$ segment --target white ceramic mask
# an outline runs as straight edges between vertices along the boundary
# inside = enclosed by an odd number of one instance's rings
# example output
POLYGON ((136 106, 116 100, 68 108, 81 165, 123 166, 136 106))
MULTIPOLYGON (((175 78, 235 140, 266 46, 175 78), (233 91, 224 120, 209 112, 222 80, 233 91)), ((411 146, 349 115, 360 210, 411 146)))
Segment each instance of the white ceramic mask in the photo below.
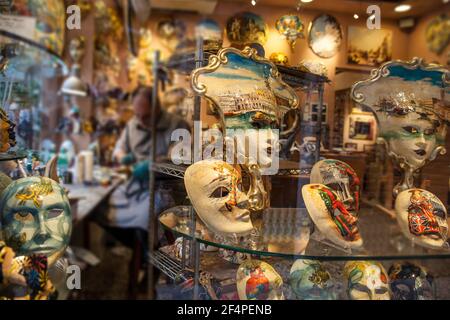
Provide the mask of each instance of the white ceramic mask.
POLYGON ((376 262, 360 261, 356 261, 352 262, 348 262, 344 268, 344 274, 348 281, 348 292, 350 300, 390 300, 391 298, 389 288, 387 273, 381 264, 376 262))
POLYGON ((325 237, 332 242, 346 249, 360 248, 363 244, 357 224, 358 219, 349 213, 342 202, 334 191, 326 186, 321 184, 312 184, 302 187, 302 193, 305 204, 309 214, 315 225, 322 234, 325 237))
POLYGON ((63 254, 69 242, 72 228, 72 220, 70 204, 65 191, 59 184, 50 179, 42 177, 30 177, 15 181, 8 186, 1 195, 0 202, 1 221, 3 236, 7 245, 13 248, 18 255, 23 255, 42 254, 48 257, 48 261, 50 266, 63 254))
POLYGON ((334 283, 329 272, 327 271, 319 261, 299 259, 293 265, 290 272, 289 282, 291 287, 298 299, 303 300, 335 300, 337 296, 336 295, 334 283))
POLYGON ((253 229, 253 225, 250 218, 249 201, 249 197, 242 190, 242 178, 240 172, 230 165, 222 161, 214 160, 205 160, 196 163, 188 168, 185 175, 185 186, 191 202, 200 218, 209 229, 213 232, 224 236, 243 235, 250 233, 253 229))
POLYGON ((410 189, 402 192, 398 195, 395 205, 397 220, 402 232, 410 239, 416 243, 423 246, 433 248, 441 248, 446 244, 448 229, 447 216, 447 212, 446 208, 440 200, 433 194, 425 190, 419 189, 410 189))
POLYGON ((238 294, 240 300, 284 300, 284 296, 282 291, 283 281, 281 277, 272 266, 265 262, 257 260, 248 260, 241 265, 238 269, 236 278, 238 294))
POLYGON ((360 202, 360 181, 354 169, 344 162, 332 159, 326 159, 328 160, 323 160, 315 164, 311 172, 311 184, 322 184, 335 191, 339 198, 350 213, 354 215, 358 214, 360 202))

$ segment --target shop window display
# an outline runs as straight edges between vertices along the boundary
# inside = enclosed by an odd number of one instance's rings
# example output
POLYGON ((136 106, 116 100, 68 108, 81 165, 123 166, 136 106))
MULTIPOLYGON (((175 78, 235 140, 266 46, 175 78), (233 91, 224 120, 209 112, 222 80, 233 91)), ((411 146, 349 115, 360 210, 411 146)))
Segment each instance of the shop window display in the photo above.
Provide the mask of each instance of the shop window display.
MULTIPOLYGON (((397 18, 387 17, 380 30, 366 30, 361 13, 336 12, 305 3, 294 14, 270 0, 266 4, 219 1, 216 8, 198 8, 189 14, 146 1, 67 1, 82 8, 82 31, 65 31, 61 1, 15 1, 0 2, 0 17, 26 17, 35 21, 33 32, 27 35, 0 26, 0 298, 42 300, 84 297, 66 289, 66 265, 77 265, 97 279, 106 275, 95 273, 110 262, 111 245, 131 249, 130 269, 108 266, 111 273, 129 273, 129 298, 137 298, 146 283, 146 299, 257 300, 422 300, 449 299, 448 266, 450 259, 448 218, 449 190, 449 70, 442 64, 448 45, 443 29, 448 21, 446 15, 418 14, 417 29, 407 33, 397 26, 397 18), (129 154, 119 161, 112 150, 132 113, 142 121, 133 128, 146 142, 135 147, 142 151, 142 159, 129 154), (111 207, 128 210, 124 220, 144 217, 136 229, 107 225, 111 207), (166 133, 165 122, 182 117, 187 125, 166 133), (90 235, 102 246, 100 255, 89 252, 90 235), (420 36, 425 46, 422 51, 405 44, 420 36), (101 234, 94 234, 83 224, 91 221, 101 228, 101 234), (75 79, 81 95, 65 90, 75 79), (139 89, 140 108, 130 108, 139 89), (160 270, 161 277, 146 279, 154 270, 160 270), (301 40, 308 24, 307 42, 301 40), (74 62, 70 75, 66 62, 74 62), (125 181, 137 181, 132 188, 125 181)), ((121 144, 132 146, 134 135, 122 135, 121 144)))

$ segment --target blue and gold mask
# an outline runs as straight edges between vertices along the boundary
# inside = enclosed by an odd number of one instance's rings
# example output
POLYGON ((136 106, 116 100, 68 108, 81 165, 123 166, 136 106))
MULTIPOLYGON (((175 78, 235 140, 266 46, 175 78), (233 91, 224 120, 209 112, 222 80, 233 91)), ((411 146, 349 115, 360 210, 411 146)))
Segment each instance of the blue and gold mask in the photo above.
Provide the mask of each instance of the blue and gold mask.
POLYGON ((69 201, 65 191, 57 182, 48 178, 40 177, 30 177, 15 181, 8 186, 1 195, 0 200, 0 215, 3 235, 4 239, 8 246, 12 247, 18 255, 42 254, 48 256, 50 266, 63 254, 69 242, 72 229, 72 219, 69 201))

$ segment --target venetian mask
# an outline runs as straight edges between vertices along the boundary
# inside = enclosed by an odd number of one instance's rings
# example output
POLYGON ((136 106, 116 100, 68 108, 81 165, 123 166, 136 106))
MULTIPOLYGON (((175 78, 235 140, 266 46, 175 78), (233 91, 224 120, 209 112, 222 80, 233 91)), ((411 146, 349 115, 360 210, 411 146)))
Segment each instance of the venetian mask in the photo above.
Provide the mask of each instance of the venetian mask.
POLYGON ((247 194, 242 191, 242 177, 239 171, 232 166, 222 161, 214 160, 205 160, 196 163, 188 168, 185 175, 185 186, 191 202, 200 218, 209 229, 215 233, 226 236, 248 234, 253 230, 253 226, 250 216, 250 200, 247 194))
POLYGON ((70 204, 65 191, 59 184, 49 178, 41 177, 30 177, 15 181, 8 186, 1 195, 0 202, 1 221, 3 237, 7 245, 13 248, 20 255, 42 254, 48 256, 50 266, 63 254, 69 242, 72 228, 72 221, 70 204))
POLYGON ((320 184, 311 184, 303 187, 302 193, 305 204, 309 214, 315 225, 324 237, 336 244, 346 249, 353 249, 360 248, 363 244, 357 224, 358 219, 349 212, 335 191, 324 185, 320 184))
POLYGON ((380 101, 379 107, 388 109, 381 134, 385 140, 389 149, 401 157, 403 161, 413 168, 420 168, 424 166, 426 162, 436 157, 435 151, 438 145, 442 145, 444 143, 441 132, 444 127, 444 124, 435 113, 429 110, 419 102, 415 102, 413 97, 407 97, 402 95, 391 100, 388 99, 380 101))
POLYGON ((63 165, 70 166, 74 160, 76 155, 74 143, 70 140, 67 140, 62 143, 60 148, 58 162, 63 165))
POLYGON ((286 66, 288 65, 289 61, 288 57, 284 53, 278 52, 271 54, 270 59, 270 61, 274 63, 275 64, 286 66))
POLYGON ((44 139, 41 144, 41 146, 40 157, 43 163, 46 163, 52 159, 56 154, 56 146, 54 142, 48 139, 44 139))
POLYGON ((80 62, 84 55, 85 49, 85 38, 83 37, 79 37, 72 40, 71 41, 69 47, 69 52, 73 62, 78 63, 80 62))
POLYGON ((291 287, 298 299, 303 300, 334 300, 337 298, 333 281, 330 274, 319 261, 299 259, 293 265, 290 272, 289 282, 291 287))
POLYGON ((304 31, 304 26, 300 19, 297 15, 285 15, 278 19, 276 23, 276 28, 280 34, 287 40, 290 46, 292 51, 293 51, 296 43, 298 39, 304 38, 303 29, 304 31))
POLYGON ((391 300, 387 273, 381 264, 376 262, 360 261, 356 261, 354 262, 348 262, 344 268, 344 273, 348 281, 348 293, 351 300, 391 300))
POLYGON ((425 269, 419 266, 409 263, 396 263, 389 270, 390 285, 393 297, 393 300, 433 300, 435 291, 433 277, 427 273, 425 269))
POLYGON ((449 118, 447 97, 448 93, 448 70, 435 65, 427 65, 417 58, 409 62, 393 61, 385 64, 377 71, 372 73, 372 79, 356 83, 352 89, 352 97, 358 103, 362 104, 362 107, 371 109, 376 116, 379 124, 379 136, 378 141, 385 144, 388 154, 403 173, 402 181, 394 188, 394 196, 405 190, 414 188, 414 174, 419 172, 428 162, 432 161, 439 155, 445 154, 445 142, 449 118))
POLYGON ((399 194, 396 200, 395 206, 398 223, 402 231, 409 239, 422 246, 433 248, 441 248, 448 245, 446 241, 448 232, 447 213, 446 207, 443 204, 435 195, 425 190, 419 189, 409 189, 399 194))
POLYGON ((238 268, 236 281, 239 298, 241 300, 284 300, 284 296, 282 291, 283 281, 281 277, 272 266, 265 262, 257 260, 249 260, 245 262, 238 268))
POLYGON ((298 98, 294 90, 282 81, 277 69, 273 63, 258 56, 254 49, 248 47, 241 51, 231 47, 220 50, 208 66, 194 70, 191 76, 192 87, 195 92, 211 101, 214 109, 221 118, 221 124, 225 133, 227 151, 231 149, 240 156, 239 163, 247 166, 251 164, 258 164, 261 169, 263 175, 272 175, 278 173, 278 153, 282 144, 288 144, 298 128, 299 120, 298 98), (286 130, 281 131, 281 123, 288 112, 294 112, 295 118, 292 125, 286 126, 286 130))
POLYGON ((311 183, 316 184, 322 184, 333 190, 337 195, 345 207, 348 212, 355 216, 358 214, 360 203, 360 181, 354 169, 344 162, 337 160, 330 159, 321 161, 314 165, 311 174, 311 183))
POLYGON ((0 152, 7 152, 8 150, 16 145, 15 136, 15 126, 13 122, 9 120, 7 115, 3 109, 0 109, 0 152))

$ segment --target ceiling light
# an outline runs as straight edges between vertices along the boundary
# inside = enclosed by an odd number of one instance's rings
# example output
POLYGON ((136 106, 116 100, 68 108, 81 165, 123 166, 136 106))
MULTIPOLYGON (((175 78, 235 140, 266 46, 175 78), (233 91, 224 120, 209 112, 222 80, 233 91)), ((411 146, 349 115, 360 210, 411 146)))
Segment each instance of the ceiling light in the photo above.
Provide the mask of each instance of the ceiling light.
POLYGON ((254 7, 256 4, 256 0, 251 0, 251 3, 254 7))
POLYGON ((411 5, 407 4, 403 4, 396 6, 394 9, 395 12, 406 12, 410 10, 411 9, 411 5))
POLYGON ((301 0, 301 2, 305 3, 309 3, 313 1, 314 0, 301 0))
POLYGON ((359 19, 359 15, 358 14, 354 14, 353 17, 355 19, 359 19))
POLYGON ((370 17, 369 15, 369 20, 374 20, 376 17, 375 13, 374 15, 373 13, 370 17))

